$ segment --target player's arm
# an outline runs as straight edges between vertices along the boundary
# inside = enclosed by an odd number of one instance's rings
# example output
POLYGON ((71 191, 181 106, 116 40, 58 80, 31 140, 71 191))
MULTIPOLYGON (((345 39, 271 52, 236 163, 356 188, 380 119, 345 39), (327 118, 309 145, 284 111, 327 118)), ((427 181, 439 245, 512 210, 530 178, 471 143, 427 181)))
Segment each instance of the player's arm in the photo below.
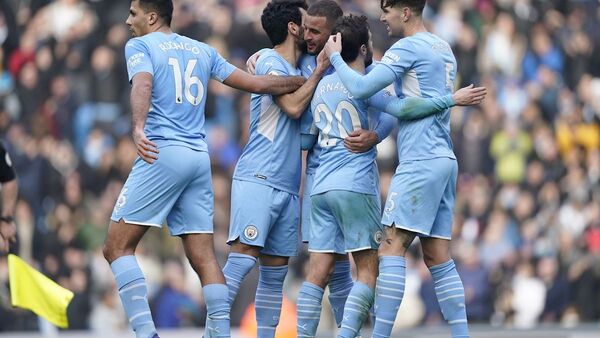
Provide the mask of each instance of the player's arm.
POLYGON ((159 151, 156 144, 148 139, 145 134, 144 129, 147 117, 150 107, 151 96, 153 85, 153 77, 150 73, 144 72, 139 72, 132 79, 132 85, 130 97, 130 101, 132 113, 132 135, 136 148, 138 156, 148 163, 151 164, 158 159, 157 155, 159 151))
POLYGON ((471 105, 478 104, 485 98, 486 92, 486 87, 474 87, 472 85, 462 88, 453 94, 439 97, 427 98, 415 97, 399 98, 384 91, 379 92, 368 100, 369 106, 394 116, 402 120, 409 120, 420 119, 439 112, 443 111, 456 105, 471 105))
POLYGON ((388 67, 384 65, 378 64, 372 71, 365 75, 361 75, 348 66, 341 56, 341 34, 339 34, 330 37, 324 49, 329 57, 332 64, 347 90, 355 97, 359 99, 364 99, 370 97, 394 82, 396 78, 396 74, 388 67))
POLYGON ((292 92, 296 90, 302 86, 306 80, 302 76, 286 77, 280 77, 269 75, 251 75, 234 66, 225 60, 212 46, 209 50, 211 61, 211 77, 231 87, 248 92, 262 94, 280 95, 292 92))
POLYGON ((368 151, 379 143, 388 136, 397 124, 397 119, 391 115, 382 113, 378 113, 377 120, 373 129, 374 130, 360 129, 352 131, 344 140, 344 146, 350 151, 354 153, 362 153, 368 151))
POLYGON ((237 68, 222 82, 231 87, 248 92, 262 94, 280 95, 290 93, 295 91, 302 87, 306 80, 303 76, 285 76, 281 77, 272 75, 251 75, 237 68))
POLYGON ((9 244, 16 241, 16 228, 14 220, 14 211, 16 206, 18 193, 18 186, 16 176, 9 156, 4 148, 0 143, 0 183, 2 187, 2 207, 0 221, 0 252, 7 252, 9 248, 9 244))
MULTIPOLYGON (((360 153, 368 151, 386 138, 397 125, 398 121, 394 116, 377 111, 375 114, 369 114, 370 120, 375 121, 371 125, 375 126, 370 129, 358 129, 351 132, 344 140, 345 147, 350 151, 354 153, 360 153)), ((393 93, 395 88, 391 85, 386 89, 392 93, 393 93)), ((371 69, 367 68, 367 73, 371 71, 375 66, 370 66, 371 69)))
POLYGON ((294 119, 300 118, 312 99, 313 94, 319 82, 322 78, 330 64, 324 52, 321 52, 317 59, 317 66, 315 70, 304 84, 297 90, 288 94, 279 96, 275 98, 276 104, 290 117, 294 119))
POLYGON ((158 150, 156 144, 147 139, 144 130, 146 119, 150 108, 151 96, 153 85, 153 78, 154 70, 148 47, 143 41, 133 38, 125 45, 125 57, 127 61, 127 68, 128 76, 131 86, 130 102, 132 114, 132 135, 138 156, 147 163, 152 164, 157 158, 158 150))

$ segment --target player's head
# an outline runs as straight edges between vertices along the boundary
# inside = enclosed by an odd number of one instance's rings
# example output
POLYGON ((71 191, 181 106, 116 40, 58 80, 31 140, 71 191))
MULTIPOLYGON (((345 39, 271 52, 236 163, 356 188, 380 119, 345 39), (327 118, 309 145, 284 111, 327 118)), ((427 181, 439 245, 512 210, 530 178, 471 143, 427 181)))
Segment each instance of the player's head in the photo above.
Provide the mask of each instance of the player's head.
POLYGON ((319 53, 325 45, 331 33, 336 21, 343 15, 343 12, 339 5, 333 0, 321 0, 314 3, 308 8, 304 23, 304 39, 307 45, 307 52, 314 55, 319 53))
POLYGON ((170 27, 173 10, 173 4, 172 0, 132 0, 130 6, 129 15, 126 22, 133 36, 142 36, 154 31, 164 26, 170 27))
POLYGON ((344 61, 348 63, 355 61, 359 57, 364 58, 365 64, 368 65, 372 63, 373 50, 370 32, 367 17, 363 15, 361 16, 350 14, 338 19, 333 29, 332 34, 342 33, 342 48, 341 55, 344 61))
POLYGON ((301 45, 303 42, 303 30, 302 25, 304 12, 308 7, 305 0, 271 0, 264 9, 261 18, 262 27, 267 34, 273 46, 279 45, 285 41, 289 33, 301 45))
POLYGON ((380 5, 382 10, 382 14, 380 20, 386 24, 388 29, 388 34, 391 36, 401 36, 404 31, 404 27, 415 20, 421 20, 424 7, 426 3, 426 0, 380 0, 380 5))

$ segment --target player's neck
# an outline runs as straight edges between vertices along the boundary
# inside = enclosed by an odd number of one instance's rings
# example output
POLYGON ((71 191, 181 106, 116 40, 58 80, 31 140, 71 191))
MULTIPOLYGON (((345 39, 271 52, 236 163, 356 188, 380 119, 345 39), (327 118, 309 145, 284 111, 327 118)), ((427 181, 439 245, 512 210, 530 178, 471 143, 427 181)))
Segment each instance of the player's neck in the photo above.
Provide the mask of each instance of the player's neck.
POLYGON ((408 23, 404 29, 404 36, 406 37, 414 35, 421 32, 427 32, 427 30, 424 25, 422 19, 416 19, 409 23, 408 23))
POLYGON ((296 42, 294 38, 288 35, 288 36, 284 42, 278 45, 274 46, 274 50, 286 60, 292 66, 296 67, 298 60, 302 54, 298 47, 296 42))
POLYGON ((164 24, 160 24, 162 25, 158 25, 155 27, 151 27, 149 33, 158 32, 160 32, 166 34, 171 34, 172 32, 171 27, 164 24))
POLYGON ((364 74, 365 72, 365 59, 362 57, 357 57, 355 60, 349 63, 348 62, 348 66, 357 72, 361 74, 364 74))

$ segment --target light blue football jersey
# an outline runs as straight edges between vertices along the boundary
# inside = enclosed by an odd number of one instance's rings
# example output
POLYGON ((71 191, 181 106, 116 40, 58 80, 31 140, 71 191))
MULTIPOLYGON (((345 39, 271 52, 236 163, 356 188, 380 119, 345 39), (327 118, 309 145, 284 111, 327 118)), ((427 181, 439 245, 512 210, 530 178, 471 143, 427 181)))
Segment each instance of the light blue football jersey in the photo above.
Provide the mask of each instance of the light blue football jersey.
MULTIPOLYGON (((304 113, 302 114, 300 122, 300 132, 304 135, 310 135, 316 137, 318 136, 318 130, 313 122, 313 116, 309 105, 304 113)), ((298 64, 302 75, 306 78, 310 77, 316 68, 317 64, 316 55, 305 54, 300 59, 298 64)), ((318 160, 320 151, 320 146, 316 143, 307 153, 306 168, 306 174, 314 174, 319 164, 318 160)))
MULTIPOLYGON (((384 55, 380 64, 384 65, 393 71, 396 75, 395 88, 398 97, 422 97, 427 98, 444 96, 453 93, 457 64, 450 46, 440 38, 428 32, 421 32, 412 36, 401 39, 394 44, 384 55)), ((450 109, 422 119, 414 120, 400 120, 397 141, 399 161, 430 159, 440 157, 456 158, 452 150, 453 146, 450 134, 450 109)))
POLYGON ((154 32, 149 34, 129 40, 125 47, 128 74, 130 82, 137 73, 146 72, 153 75, 153 85, 150 108, 145 125, 146 136, 160 147, 166 145, 182 145, 196 150, 207 151, 204 126, 205 118, 204 112, 209 78, 213 78, 221 82, 231 75, 236 68, 221 57, 213 47, 181 35, 175 33, 167 34, 160 32, 154 32))
POLYGON ((312 195, 318 194, 332 190, 343 190, 373 195, 378 195, 378 174, 375 162, 377 149, 373 148, 366 152, 359 154, 352 153, 344 145, 343 140, 352 131, 360 128, 369 129, 370 119, 370 100, 377 100, 381 95, 376 95, 366 100, 355 99, 346 89, 336 73, 323 77, 316 89, 311 104, 314 122, 319 131, 319 137, 318 142, 321 149, 319 157, 319 165, 316 170, 312 195))
MULTIPOLYGON (((244 148, 241 156, 238 161, 234 174, 234 179, 250 181, 265 185, 297 195, 299 191, 301 172, 301 154, 300 123, 299 119, 292 119, 278 107, 272 95, 263 94, 252 94, 251 99, 250 126, 250 134, 248 142, 244 148)), ((256 75, 301 76, 300 71, 289 63, 275 51, 270 48, 262 51, 256 65, 256 75)))
MULTIPOLYGON (((315 125, 313 119, 313 114, 309 105, 301 117, 301 127, 300 125, 301 134, 306 135, 310 135, 317 137, 319 133, 318 129, 315 125)), ((316 68, 317 64, 316 55, 304 54, 299 61, 299 67, 303 76, 306 78, 310 77, 316 68)), ((312 148, 308 150, 307 157, 306 174, 314 174, 319 164, 320 145, 317 141, 312 148)), ((384 119, 380 119, 380 113, 369 115, 373 118, 378 119, 370 126, 375 127, 382 123, 389 124, 391 120, 384 119)), ((330 67, 324 76, 329 75, 335 72, 334 68, 330 67)), ((367 73, 374 68, 375 64, 374 63, 365 69, 367 73)), ((394 126, 382 126, 382 128, 388 128, 390 131, 394 126)))

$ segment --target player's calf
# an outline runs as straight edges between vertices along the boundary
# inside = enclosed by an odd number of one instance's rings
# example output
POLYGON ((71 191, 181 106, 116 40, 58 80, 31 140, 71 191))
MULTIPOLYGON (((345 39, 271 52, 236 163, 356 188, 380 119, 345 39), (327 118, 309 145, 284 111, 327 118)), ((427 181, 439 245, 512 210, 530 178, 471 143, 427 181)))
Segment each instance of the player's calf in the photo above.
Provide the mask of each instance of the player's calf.
POLYGON ((464 289, 460 276, 458 275, 453 259, 442 264, 429 267, 429 269, 433 278, 436 295, 443 315, 445 319, 450 325, 453 338, 462 338, 469 337, 469 333, 466 313, 464 289))
POLYGON ((255 298, 255 305, 257 325, 257 338, 274 338, 275 334, 276 328, 279 323, 283 297, 283 283, 288 270, 288 265, 272 266, 267 266, 261 265, 259 268, 259 280, 255 298))
POLYGON ((342 324, 337 338, 353 338, 357 336, 363 323, 368 316, 374 301, 375 291, 374 289, 376 281, 378 265, 377 258, 377 250, 369 249, 371 250, 364 250, 352 253, 357 269, 357 278, 345 304, 342 324))

